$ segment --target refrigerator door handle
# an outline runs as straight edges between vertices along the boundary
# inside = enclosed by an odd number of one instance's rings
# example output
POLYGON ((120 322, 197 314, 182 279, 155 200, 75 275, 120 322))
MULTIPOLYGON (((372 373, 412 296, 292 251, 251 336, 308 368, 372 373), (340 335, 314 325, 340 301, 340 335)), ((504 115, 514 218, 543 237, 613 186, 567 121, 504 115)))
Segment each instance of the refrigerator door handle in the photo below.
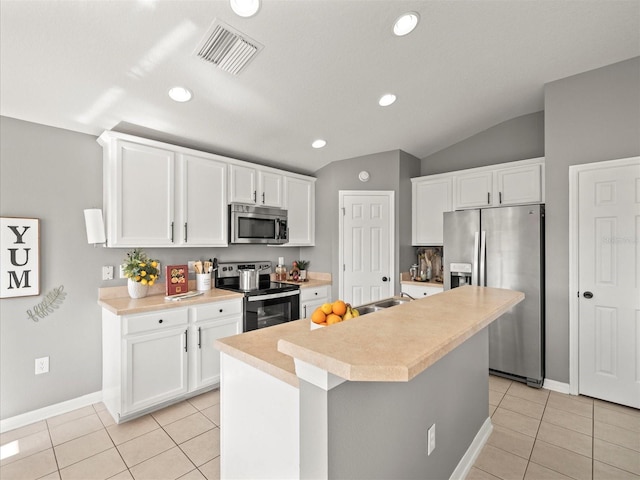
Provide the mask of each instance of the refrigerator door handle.
POLYGON ((479 246, 479 232, 474 232, 474 249, 473 258, 472 273, 472 277, 471 284, 475 286, 479 285, 478 270, 479 246))
POLYGON ((480 276, 478 286, 486 286, 486 274, 485 270, 486 248, 486 231, 481 231, 480 250, 480 276))

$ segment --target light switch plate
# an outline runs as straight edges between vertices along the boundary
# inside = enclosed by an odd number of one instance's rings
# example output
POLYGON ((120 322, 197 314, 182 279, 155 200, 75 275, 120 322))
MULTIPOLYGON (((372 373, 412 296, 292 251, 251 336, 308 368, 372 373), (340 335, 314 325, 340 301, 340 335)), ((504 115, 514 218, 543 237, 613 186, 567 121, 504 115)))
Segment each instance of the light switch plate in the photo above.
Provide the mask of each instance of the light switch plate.
POLYGON ((112 266, 103 266, 102 269, 102 280, 113 280, 114 276, 114 267, 112 266))
POLYGON ((50 372, 49 371, 49 357, 47 356, 48 357, 43 357, 35 359, 35 374, 37 375, 50 372))

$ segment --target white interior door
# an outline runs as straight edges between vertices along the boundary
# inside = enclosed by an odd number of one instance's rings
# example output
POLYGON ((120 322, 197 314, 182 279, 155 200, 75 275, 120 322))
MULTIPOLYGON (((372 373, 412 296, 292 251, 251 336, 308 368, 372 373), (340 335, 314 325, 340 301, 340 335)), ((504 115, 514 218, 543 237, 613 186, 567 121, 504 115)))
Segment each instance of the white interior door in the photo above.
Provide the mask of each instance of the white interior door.
POLYGON ((340 260, 342 266, 340 278, 340 297, 346 302, 356 306, 392 296, 393 292, 392 274, 393 270, 393 229, 394 220, 393 216, 394 192, 383 191, 379 192, 365 191, 340 191, 340 260))
POLYGON ((579 297, 578 301, 579 331, 579 393, 640 409, 640 157, 633 162, 621 165, 597 167, 580 171, 577 178, 578 198, 578 267, 579 297))

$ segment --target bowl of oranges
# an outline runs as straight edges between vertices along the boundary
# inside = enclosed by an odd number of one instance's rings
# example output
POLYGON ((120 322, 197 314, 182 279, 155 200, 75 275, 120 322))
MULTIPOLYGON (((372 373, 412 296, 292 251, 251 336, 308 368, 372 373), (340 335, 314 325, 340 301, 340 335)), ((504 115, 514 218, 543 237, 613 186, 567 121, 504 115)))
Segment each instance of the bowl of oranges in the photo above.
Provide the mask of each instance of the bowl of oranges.
POLYGON ((350 304, 346 303, 342 300, 337 300, 331 303, 325 303, 314 310, 310 318, 310 326, 311 330, 332 325, 358 317, 360 315, 357 309, 352 308, 350 304))

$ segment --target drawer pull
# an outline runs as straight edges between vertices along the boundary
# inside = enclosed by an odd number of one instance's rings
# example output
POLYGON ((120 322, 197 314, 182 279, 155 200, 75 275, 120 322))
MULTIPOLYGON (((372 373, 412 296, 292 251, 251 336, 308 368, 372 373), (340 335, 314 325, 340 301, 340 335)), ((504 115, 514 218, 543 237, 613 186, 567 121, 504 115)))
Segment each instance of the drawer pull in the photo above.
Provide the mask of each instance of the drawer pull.
POLYGON ((187 352, 188 350, 188 330, 185 330, 184 335, 185 333, 185 340, 184 351, 187 352))
POLYGON ((201 327, 199 327, 198 330, 198 348, 201 349, 201 327))
POLYGON ((223 309, 221 308, 219 311, 219 313, 223 313, 223 309))
POLYGON ((318 292, 315 292, 316 297, 318 294, 318 292))
POLYGON ((160 323, 163 323, 163 319, 159 319, 158 322, 158 323, 162 324, 160 323))

